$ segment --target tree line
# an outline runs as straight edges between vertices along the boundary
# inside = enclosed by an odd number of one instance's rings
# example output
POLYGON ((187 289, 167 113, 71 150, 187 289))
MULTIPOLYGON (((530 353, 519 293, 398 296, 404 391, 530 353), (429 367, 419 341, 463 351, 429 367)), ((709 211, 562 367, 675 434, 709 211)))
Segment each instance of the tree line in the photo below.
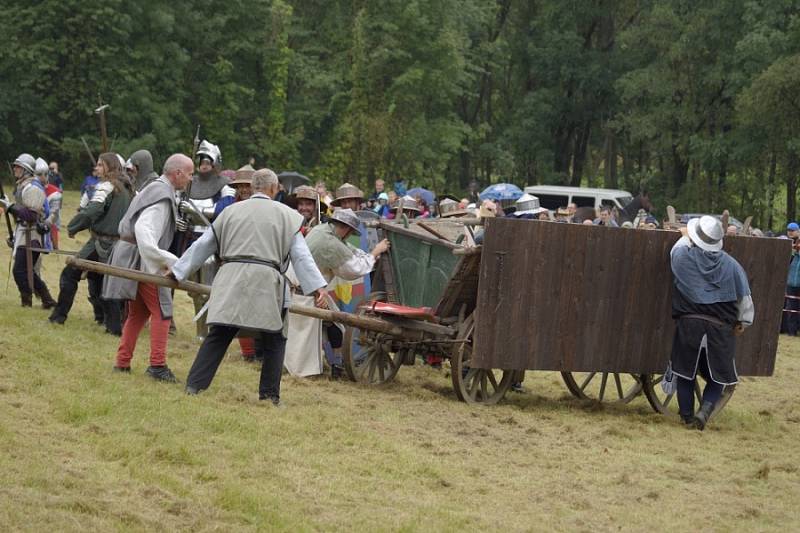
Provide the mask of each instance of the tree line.
POLYGON ((0 149, 7 160, 22 150, 59 160, 74 184, 90 166, 81 137, 97 152, 100 143, 94 107, 108 102, 108 129, 116 152, 150 149, 158 161, 175 151, 189 152, 197 123, 202 136, 221 146, 225 167, 237 168, 251 157, 278 170, 296 170, 334 186, 346 179, 368 189, 377 177, 459 194, 474 178, 484 185, 495 182, 563 184, 649 190, 661 212, 671 202, 681 211, 720 211, 726 207, 741 218, 752 213, 755 225, 774 228, 796 216, 797 177, 800 172, 800 0, 242 0, 218 1, 6 0, 0 24, 5 45, 0 58, 0 149))

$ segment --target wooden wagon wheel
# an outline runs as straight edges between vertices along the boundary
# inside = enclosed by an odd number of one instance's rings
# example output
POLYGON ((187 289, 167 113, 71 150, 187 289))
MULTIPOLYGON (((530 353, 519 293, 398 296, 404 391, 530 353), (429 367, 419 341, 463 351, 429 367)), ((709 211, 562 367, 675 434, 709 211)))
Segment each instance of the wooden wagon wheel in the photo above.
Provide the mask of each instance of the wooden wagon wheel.
POLYGON ((382 384, 393 380, 407 355, 405 349, 391 350, 392 341, 379 337, 360 337, 360 328, 346 327, 343 339, 342 354, 345 371, 350 379, 354 381, 372 385, 382 384))
POLYGON ((568 391, 574 396, 581 399, 611 402, 629 403, 642 392, 641 376, 635 374, 600 372, 560 372, 568 391))
POLYGON ((515 371, 511 370, 487 370, 469 367, 472 354, 474 331, 474 314, 471 314, 459 327, 458 338, 466 340, 462 343, 457 343, 454 347, 451 359, 451 376, 454 389, 458 398, 462 401, 473 404, 493 405, 500 401, 511 386, 515 371))
MULTIPOLYGON (((663 374, 643 374, 641 378, 644 393, 652 408, 659 413, 670 416, 678 417, 678 404, 675 392, 669 395, 665 395, 660 385, 663 378, 663 374)), ((709 418, 709 423, 723 409, 730 400, 735 391, 736 385, 730 385, 724 387, 722 395, 714 410, 709 418)), ((700 385, 696 381, 695 385, 696 411, 702 403, 702 391, 700 385)))

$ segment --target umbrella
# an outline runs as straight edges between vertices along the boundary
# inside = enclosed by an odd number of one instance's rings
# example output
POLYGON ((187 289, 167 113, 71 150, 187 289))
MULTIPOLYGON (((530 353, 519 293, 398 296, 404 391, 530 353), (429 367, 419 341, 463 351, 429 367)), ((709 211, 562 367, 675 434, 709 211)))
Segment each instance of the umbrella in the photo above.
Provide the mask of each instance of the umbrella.
POLYGON ((288 171, 286 172, 281 172, 278 176, 280 182, 283 186, 287 194, 291 194, 295 188, 301 185, 308 185, 312 181, 307 177, 296 172, 288 171))
POLYGON ((421 199, 427 204, 429 205, 433 204, 435 198, 435 194, 431 191, 420 187, 416 187, 408 190, 406 194, 409 196, 421 199))
POLYGON ((523 195, 523 191, 513 184, 503 183, 488 186, 479 196, 481 200, 504 201, 515 201, 523 195))

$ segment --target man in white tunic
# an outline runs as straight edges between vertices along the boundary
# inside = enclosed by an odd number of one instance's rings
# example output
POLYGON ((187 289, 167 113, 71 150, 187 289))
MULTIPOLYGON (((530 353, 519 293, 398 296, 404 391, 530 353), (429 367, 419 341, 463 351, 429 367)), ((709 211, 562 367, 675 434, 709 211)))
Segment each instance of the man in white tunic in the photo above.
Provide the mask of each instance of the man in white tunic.
POLYGON ((195 242, 172 268, 171 276, 183 281, 213 254, 217 252, 222 264, 213 281, 208 310, 209 333, 200 348, 187 378, 186 392, 193 395, 209 387, 229 345, 240 329, 255 331, 261 336, 264 352, 259 388, 259 400, 269 400, 274 406, 281 406, 280 385, 286 340, 284 336, 289 293, 284 275, 290 259, 304 294, 315 294, 317 307, 325 307, 327 295, 325 288, 326 283, 316 266, 300 231, 304 218, 291 208, 270 199, 280 190, 277 175, 267 168, 253 173, 251 188, 253 193, 250 199, 233 204, 223 211, 212 224, 213 232, 207 232, 195 242))
MULTIPOLYGON (((316 264, 328 283, 336 277, 349 281, 358 279, 369 274, 375 266, 377 258, 389 248, 389 242, 386 238, 379 242, 371 252, 367 253, 348 244, 346 240, 350 234, 360 235, 359 228, 360 221, 351 209, 337 209, 327 223, 314 227, 306 238, 307 243, 316 264)), ((307 369, 321 366, 321 343, 317 342, 311 350, 307 343, 296 346, 293 339, 287 356, 287 367, 290 371, 307 369)), ((344 336, 339 326, 332 323, 324 323, 325 330, 334 352, 334 356, 331 365, 331 374, 334 380, 343 374, 341 349, 344 336)), ((319 323, 316 329, 318 332, 323 325, 318 319, 312 319, 319 323)))

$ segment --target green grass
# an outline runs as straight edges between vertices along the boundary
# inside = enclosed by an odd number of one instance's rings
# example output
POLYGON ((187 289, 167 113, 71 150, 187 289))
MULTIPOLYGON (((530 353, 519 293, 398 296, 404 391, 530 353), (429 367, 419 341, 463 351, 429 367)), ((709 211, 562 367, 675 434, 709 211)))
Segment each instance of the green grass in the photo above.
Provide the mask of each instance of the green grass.
MULTIPOLYGON (((525 383, 532 394, 514 395, 495 407, 475 408, 457 402, 445 372, 404 366, 394 384, 378 389, 325 380, 284 379, 283 396, 289 408, 281 412, 257 401, 257 369, 241 361, 234 343, 210 390, 197 397, 183 396, 181 386, 157 384, 145 376, 148 342, 144 331, 129 376, 111 373, 117 341, 93 324, 84 282, 65 328, 49 324, 42 309, 21 309, 13 279, 7 292, 0 291, 0 530, 220 530, 491 531, 787 530, 800 519, 800 414, 795 387, 800 374, 800 339, 781 339, 775 377, 744 380, 726 409, 704 433, 688 431, 653 413, 642 397, 626 406, 599 407, 569 398, 556 373, 530 372, 525 383)), ((178 336, 169 340, 168 361, 179 377, 184 379, 196 352, 190 299, 182 294, 177 299, 178 336)), ((43 272, 51 288, 56 289, 63 258, 47 257, 43 272)), ((65 238, 62 248, 77 249, 80 245, 65 238)), ((76 196, 69 194, 67 211, 75 208, 76 196)), ((1 250, 0 261, 7 263, 8 250, 1 250)))

